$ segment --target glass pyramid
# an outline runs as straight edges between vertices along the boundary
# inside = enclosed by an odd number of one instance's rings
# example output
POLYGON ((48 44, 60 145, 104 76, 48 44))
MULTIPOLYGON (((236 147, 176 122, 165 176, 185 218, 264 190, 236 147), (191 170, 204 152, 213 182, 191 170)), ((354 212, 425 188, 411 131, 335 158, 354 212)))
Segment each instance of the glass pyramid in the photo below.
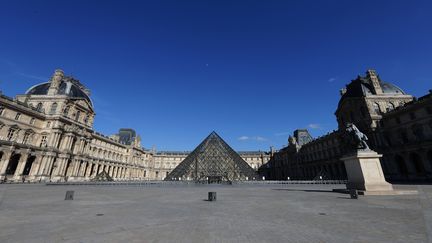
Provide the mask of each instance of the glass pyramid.
POLYGON ((250 180, 258 180, 258 176, 254 169, 247 164, 241 157, 241 156, 232 149, 216 132, 212 132, 209 136, 178 165, 164 180, 193 180, 197 182, 201 182, 216 183, 237 181, 250 180))

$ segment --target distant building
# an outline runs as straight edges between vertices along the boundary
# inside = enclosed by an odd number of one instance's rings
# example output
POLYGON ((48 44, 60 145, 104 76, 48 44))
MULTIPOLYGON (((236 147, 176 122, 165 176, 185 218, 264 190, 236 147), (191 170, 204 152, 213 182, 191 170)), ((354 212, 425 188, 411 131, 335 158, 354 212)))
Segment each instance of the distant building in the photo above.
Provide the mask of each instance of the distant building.
MULTIPOLYGON (((56 70, 49 81, 31 87, 25 94, 10 98, 0 93, 0 180, 19 181, 25 180, 30 181, 83 181, 90 180, 104 171, 115 180, 162 180, 187 156, 188 152, 159 152, 142 148, 140 136, 133 129, 125 128, 120 129, 118 133, 108 136, 101 134, 93 130, 93 123, 96 113, 94 109, 89 90, 78 80, 72 77, 66 76, 62 70, 56 70)), ((257 151, 245 153, 244 158, 252 168, 256 169, 269 160, 269 153, 257 151)))
POLYGON ((383 155, 381 162, 387 180, 432 180, 432 92, 418 99, 408 94, 398 87, 381 79, 374 70, 368 70, 364 77, 359 76, 341 90, 341 98, 335 113, 338 123, 338 129, 326 135, 310 141, 304 142, 297 130, 287 146, 278 151, 267 164, 260 168, 261 173, 265 174, 268 178, 281 180, 292 179, 314 179, 318 178, 337 179, 346 179, 346 174, 344 165, 340 158, 347 153, 343 138, 343 129, 346 123, 353 123, 364 133, 368 136, 370 147, 383 155))

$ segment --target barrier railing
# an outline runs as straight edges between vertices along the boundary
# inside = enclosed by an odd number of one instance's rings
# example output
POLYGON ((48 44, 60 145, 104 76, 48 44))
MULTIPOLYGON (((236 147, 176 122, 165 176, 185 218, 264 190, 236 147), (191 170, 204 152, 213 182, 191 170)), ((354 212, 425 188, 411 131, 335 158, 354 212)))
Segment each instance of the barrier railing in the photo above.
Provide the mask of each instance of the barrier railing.
MULTIPOLYGON (((126 181, 104 182, 94 182, 89 181, 85 182, 47 182, 46 185, 77 185, 75 186, 83 185, 87 185, 91 186, 95 185, 116 186, 149 186, 153 185, 157 186, 168 185, 185 185, 208 184, 206 183, 196 183, 193 181, 126 181)), ((291 180, 287 181, 236 181, 231 184, 238 185, 282 185, 305 184, 345 184, 348 182, 345 180, 291 180)))

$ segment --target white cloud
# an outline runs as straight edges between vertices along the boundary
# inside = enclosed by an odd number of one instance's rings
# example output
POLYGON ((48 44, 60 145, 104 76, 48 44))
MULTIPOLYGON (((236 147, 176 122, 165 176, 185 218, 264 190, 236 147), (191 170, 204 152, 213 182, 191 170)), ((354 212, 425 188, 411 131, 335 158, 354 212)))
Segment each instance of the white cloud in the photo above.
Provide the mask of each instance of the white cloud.
POLYGON ((242 136, 237 139, 240 141, 256 141, 260 142, 267 141, 268 139, 264 137, 260 136, 251 136, 253 137, 247 136, 242 136))
POLYGON ((336 81, 336 78, 333 77, 329 79, 328 78, 328 82, 332 82, 336 81))
POLYGON ((320 124, 312 123, 313 124, 309 124, 308 127, 308 128, 313 129, 321 129, 321 125, 320 124))
POLYGON ((238 140, 243 141, 251 139, 247 136, 242 136, 238 138, 238 140))

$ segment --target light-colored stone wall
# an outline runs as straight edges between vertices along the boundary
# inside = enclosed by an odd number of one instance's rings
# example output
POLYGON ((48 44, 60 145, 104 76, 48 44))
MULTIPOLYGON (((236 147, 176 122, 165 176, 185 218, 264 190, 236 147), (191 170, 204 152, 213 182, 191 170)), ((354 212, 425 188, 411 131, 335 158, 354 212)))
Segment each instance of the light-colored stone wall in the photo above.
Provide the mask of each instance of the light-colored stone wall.
POLYGON ((93 130, 93 125, 95 114, 91 100, 86 98, 89 92, 78 81, 64 75, 61 70, 57 70, 48 84, 49 90, 44 93, 18 95, 15 99, 2 95, 0 97, 0 179, 16 181, 26 180, 31 181, 61 181, 72 180, 77 181, 90 180, 103 171, 107 172, 114 180, 131 180, 154 179, 152 171, 153 167, 153 152, 141 148, 139 139, 131 144, 121 144, 115 136, 109 137, 98 133, 93 130), (66 84, 66 89, 74 88, 80 89, 84 95, 77 97, 60 91, 60 83, 66 84), (53 81, 61 82, 54 86, 53 81))

